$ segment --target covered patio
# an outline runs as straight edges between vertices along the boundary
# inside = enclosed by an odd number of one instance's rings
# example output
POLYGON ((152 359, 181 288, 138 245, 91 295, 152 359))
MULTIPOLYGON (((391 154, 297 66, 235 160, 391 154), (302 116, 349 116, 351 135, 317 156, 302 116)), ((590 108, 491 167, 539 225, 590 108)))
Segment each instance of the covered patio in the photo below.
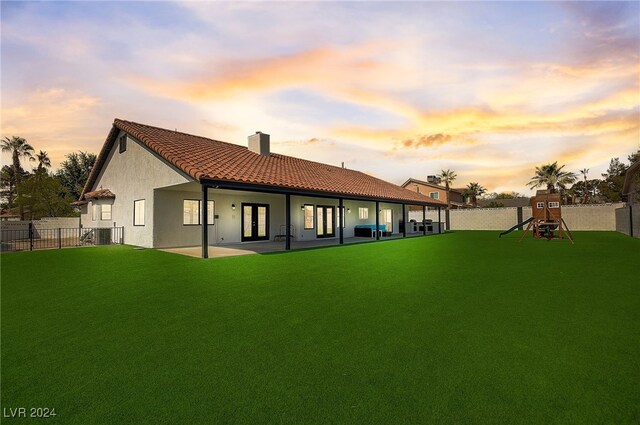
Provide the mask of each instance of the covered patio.
MULTIPOLYGON (((263 254, 279 252, 283 252, 288 250, 284 241, 263 241, 261 242, 235 243, 220 245, 208 245, 208 258, 217 258, 246 255, 255 254, 263 254)), ((336 239, 316 239, 318 240, 295 241, 291 241, 289 250, 297 250, 336 246, 336 239)), ((166 248, 158 249, 161 251, 199 258, 202 257, 202 246, 197 246, 166 248)), ((375 242, 376 238, 356 237, 343 238, 343 244, 354 244, 375 242)), ((403 239, 403 234, 395 234, 381 238, 381 240, 403 239)), ((422 237, 423 233, 407 234, 407 237, 422 237)))

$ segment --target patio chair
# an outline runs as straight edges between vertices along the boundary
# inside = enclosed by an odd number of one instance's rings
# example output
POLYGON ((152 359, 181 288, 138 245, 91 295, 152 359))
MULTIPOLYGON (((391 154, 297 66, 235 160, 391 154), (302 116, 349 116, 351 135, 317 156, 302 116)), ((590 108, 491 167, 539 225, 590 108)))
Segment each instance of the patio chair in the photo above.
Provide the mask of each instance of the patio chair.
MULTIPOLYGON (((286 239, 286 225, 280 225, 279 233, 278 234, 274 236, 274 241, 282 241, 286 239)), ((290 225, 290 238, 292 239, 294 238, 295 230, 294 225, 290 225)))

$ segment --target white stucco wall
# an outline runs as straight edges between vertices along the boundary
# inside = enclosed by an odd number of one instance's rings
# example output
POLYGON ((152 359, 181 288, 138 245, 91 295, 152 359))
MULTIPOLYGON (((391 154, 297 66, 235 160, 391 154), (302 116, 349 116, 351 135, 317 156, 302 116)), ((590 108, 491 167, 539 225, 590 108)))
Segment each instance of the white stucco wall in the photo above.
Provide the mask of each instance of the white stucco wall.
POLYGON ((91 191, 103 188, 111 190, 116 196, 115 200, 99 200, 94 203, 112 203, 112 220, 92 220, 92 211, 94 202, 90 202, 81 219, 84 227, 105 227, 124 226, 124 243, 133 245, 147 247, 153 247, 154 207, 154 189, 184 183, 189 181, 186 177, 175 170, 136 140, 129 136, 127 142, 127 150, 120 154, 117 140, 109 154, 106 162, 91 191), (145 226, 133 226, 133 216, 134 200, 145 199, 145 226))
MULTIPOLYGON (((281 225, 285 224, 285 195, 209 189, 208 200, 214 201, 215 215, 214 223, 209 227, 209 244, 224 244, 241 242, 241 225, 242 203, 261 203, 270 205, 269 228, 269 240, 273 240, 274 236, 281 233, 281 225), (236 205, 235 211, 231 205, 236 205)), ((201 200, 201 188, 196 182, 167 188, 159 189, 154 192, 154 204, 156 208, 154 216, 154 247, 162 248, 199 245, 201 241, 201 226, 183 225, 183 201, 187 199, 201 200)), ((304 213, 301 207, 306 204, 315 205, 338 207, 338 199, 291 196, 291 223, 294 228, 294 240, 316 240, 315 217, 313 229, 304 229, 304 213)), ((353 237, 356 224, 375 224, 375 203, 346 200, 344 204, 346 213, 345 218, 344 238, 353 237), (369 208, 369 218, 361 221, 357 210, 361 207, 369 208)), ((401 214, 401 205, 380 203, 380 209, 393 209, 393 233, 398 233, 401 214)), ((336 214, 335 238, 339 237, 336 214)))
MULTIPOLYGON (((279 233, 281 224, 285 222, 284 208, 285 204, 285 195, 280 195, 213 189, 209 189, 208 200, 214 202, 214 223, 209 226, 209 244, 217 244, 236 243, 241 241, 241 225, 242 203, 257 203, 269 205, 269 239, 273 240, 274 236, 279 233), (234 210, 231 205, 236 205, 234 210)), ((183 201, 188 199, 201 200, 201 186, 197 183, 191 183, 175 187, 156 190, 154 195, 156 208, 154 220, 154 247, 175 247, 201 245, 201 225, 183 225, 183 201)))

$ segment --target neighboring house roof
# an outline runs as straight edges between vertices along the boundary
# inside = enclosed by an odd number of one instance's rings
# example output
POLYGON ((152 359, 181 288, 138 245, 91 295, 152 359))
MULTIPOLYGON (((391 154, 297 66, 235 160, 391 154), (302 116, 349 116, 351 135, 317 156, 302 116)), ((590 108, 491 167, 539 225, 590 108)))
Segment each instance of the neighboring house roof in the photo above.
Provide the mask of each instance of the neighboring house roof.
POLYGON ((267 156, 252 152, 247 147, 119 119, 115 119, 112 128, 98 157, 83 191, 83 195, 93 187, 113 145, 121 130, 132 136, 169 163, 178 170, 197 181, 215 184, 219 182, 233 184, 240 190, 246 186, 248 190, 281 188, 291 192, 308 193, 391 201, 425 205, 440 206, 444 203, 358 171, 343 168, 273 153, 267 156))
MULTIPOLYGON (((437 184, 424 181, 412 178, 410 178, 400 186, 405 187, 406 187, 410 184, 419 184, 431 187, 445 191, 446 191, 446 187, 437 184)), ((452 192, 457 192, 461 194, 463 193, 464 189, 458 189, 450 188, 451 193, 452 192)))
POLYGON ((98 190, 84 193, 84 198, 87 199, 112 199, 116 197, 109 189, 100 189, 98 190))
POLYGON ((519 197, 521 198, 503 199, 484 199, 478 200, 478 207, 485 207, 492 202, 495 202, 501 204, 505 207, 526 207, 530 206, 530 198, 526 197, 519 197))

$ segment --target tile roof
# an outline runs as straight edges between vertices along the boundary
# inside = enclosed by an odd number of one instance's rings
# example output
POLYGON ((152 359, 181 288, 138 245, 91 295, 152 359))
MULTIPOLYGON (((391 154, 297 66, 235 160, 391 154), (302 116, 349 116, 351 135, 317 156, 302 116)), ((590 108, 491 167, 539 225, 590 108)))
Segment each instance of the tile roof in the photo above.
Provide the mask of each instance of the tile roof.
POLYGON ((376 200, 385 200, 434 206, 445 205, 441 202, 361 172, 274 153, 266 156, 252 152, 247 147, 119 119, 115 119, 112 129, 98 158, 85 187, 85 191, 91 189, 120 129, 141 142, 177 168, 197 181, 211 181, 291 189, 293 194, 297 191, 361 197, 376 200))
MULTIPOLYGON (((446 186, 445 186, 438 184, 420 180, 412 178, 410 178, 402 184, 402 187, 405 187, 412 183, 417 184, 419 184, 435 188, 437 189, 446 190, 446 186)), ((449 188, 450 192, 454 192, 458 193, 463 194, 463 193, 465 189, 463 188, 449 188)))
POLYGON ((95 191, 89 192, 84 193, 84 198, 100 199, 104 199, 115 198, 116 196, 108 189, 102 189, 102 188, 95 191))

